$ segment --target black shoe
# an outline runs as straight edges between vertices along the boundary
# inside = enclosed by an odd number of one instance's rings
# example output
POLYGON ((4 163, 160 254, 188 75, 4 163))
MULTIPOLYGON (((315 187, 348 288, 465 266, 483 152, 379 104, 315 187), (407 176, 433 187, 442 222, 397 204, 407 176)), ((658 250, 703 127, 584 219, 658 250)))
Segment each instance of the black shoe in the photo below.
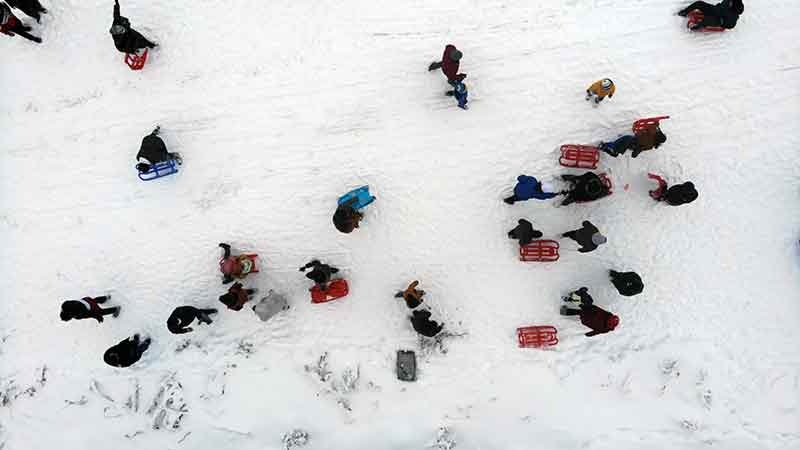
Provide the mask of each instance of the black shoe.
POLYGON ((687 17, 689 12, 687 9, 683 9, 679 11, 676 14, 681 17, 687 17))
POLYGON ((119 307, 115 307, 115 311, 112 313, 112 317, 116 318, 120 315, 121 309, 121 307, 117 306, 119 307))

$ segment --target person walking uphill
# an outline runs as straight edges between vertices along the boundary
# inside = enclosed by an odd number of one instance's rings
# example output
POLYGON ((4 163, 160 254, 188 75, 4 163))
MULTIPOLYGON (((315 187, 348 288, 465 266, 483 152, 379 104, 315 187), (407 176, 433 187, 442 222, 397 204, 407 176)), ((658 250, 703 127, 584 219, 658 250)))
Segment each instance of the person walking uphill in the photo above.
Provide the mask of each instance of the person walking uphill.
POLYGON ((706 27, 720 27, 728 29, 732 29, 736 26, 739 16, 743 13, 744 9, 742 0, 725 0, 715 5, 712 5, 703 1, 696 1, 691 4, 677 13, 680 17, 686 17, 692 10, 698 10, 702 12, 703 16, 703 20, 692 26, 691 30, 699 30, 706 27))
POLYGON ((129 19, 120 15, 120 5, 118 0, 115 0, 115 4, 113 12, 113 22, 110 31, 116 48, 119 52, 130 54, 137 54, 140 49, 148 48, 153 49, 158 45, 150 41, 131 27, 129 19))
POLYGON ((143 354, 149 347, 151 342, 150 338, 141 339, 140 334, 135 335, 122 341, 116 345, 109 348, 104 354, 104 361, 109 365, 122 368, 131 366, 139 360, 143 354))
POLYGON ((588 289, 583 287, 563 298, 564 302, 573 302, 579 304, 579 310, 563 304, 560 310, 561 315, 568 316, 579 315, 582 324, 593 330, 584 335, 590 337, 612 331, 619 325, 619 317, 594 305, 592 297, 588 293, 588 289))
POLYGON ((8 5, 21 11, 30 17, 34 19, 39 23, 41 22, 41 14, 47 13, 47 9, 44 8, 38 0, 5 0, 8 5))
POLYGON ((541 182, 534 177, 525 175, 520 175, 517 179, 517 183, 514 189, 514 194, 503 201, 511 205, 518 201, 525 201, 530 199, 545 200, 552 199, 560 194, 552 191, 554 191, 552 186, 541 182))
POLYGON ((595 250, 599 246, 607 242, 607 238, 599 232, 598 228, 588 221, 583 221, 581 229, 569 231, 563 234, 562 236, 575 240, 581 247, 577 250, 582 253, 587 253, 595 250))
POLYGON ((466 77, 466 74, 458 73, 460 65, 460 61, 463 55, 454 45, 449 44, 445 47, 441 61, 437 61, 430 64, 428 70, 432 71, 440 68, 447 78, 448 83, 455 86, 455 83, 463 81, 466 77))
POLYGON ((13 36, 18 35, 33 42, 40 43, 42 42, 41 38, 30 34, 31 27, 22 23, 11 11, 8 5, 4 3, 0 3, 0 32, 9 36, 13 36))
POLYGON ((103 316, 107 315, 111 315, 116 318, 119 314, 121 309, 119 306, 108 308, 103 308, 98 305, 105 303, 111 296, 107 295, 94 298, 90 297, 85 297, 80 300, 69 300, 62 303, 61 308, 60 317, 62 321, 68 321, 72 319, 80 320, 87 319, 94 319, 101 323, 104 321, 103 316))
POLYGON ((313 268, 314 269, 310 272, 304 275, 310 279, 323 290, 326 288, 327 283, 331 280, 331 276, 339 272, 339 269, 326 264, 321 263, 319 260, 313 260, 304 266, 300 267, 299 271, 304 272, 309 268, 313 268))
POLYGON ((200 323, 209 324, 213 323, 208 314, 216 314, 218 309, 200 309, 190 306, 182 306, 174 309, 167 321, 167 327, 170 332, 174 334, 183 334, 194 330, 189 326, 196 318, 200 323))

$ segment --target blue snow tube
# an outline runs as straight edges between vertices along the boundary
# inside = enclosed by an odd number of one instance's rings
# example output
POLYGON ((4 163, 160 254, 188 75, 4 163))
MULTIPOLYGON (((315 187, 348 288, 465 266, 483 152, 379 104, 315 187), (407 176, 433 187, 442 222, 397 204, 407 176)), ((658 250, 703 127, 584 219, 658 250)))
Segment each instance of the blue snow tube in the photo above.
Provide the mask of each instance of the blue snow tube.
POLYGON ((355 189, 345 194, 338 199, 338 204, 341 205, 350 201, 351 199, 356 198, 357 200, 355 204, 351 205, 356 210, 362 209, 372 203, 376 198, 370 194, 368 185, 366 185, 355 189))
POLYGON ((153 164, 147 172, 139 172, 138 175, 139 179, 143 181, 149 181, 177 173, 178 171, 178 163, 174 160, 170 160, 166 161, 153 164))

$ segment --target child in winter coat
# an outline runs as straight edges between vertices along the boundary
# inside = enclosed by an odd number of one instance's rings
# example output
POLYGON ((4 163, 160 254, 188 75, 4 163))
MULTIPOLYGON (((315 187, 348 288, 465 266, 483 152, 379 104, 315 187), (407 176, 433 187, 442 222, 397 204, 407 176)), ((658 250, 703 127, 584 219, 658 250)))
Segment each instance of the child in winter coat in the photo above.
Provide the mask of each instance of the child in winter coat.
POLYGON ((115 0, 114 12, 114 17, 110 33, 114 41, 115 46, 120 52, 130 54, 137 54, 140 49, 148 48, 153 49, 158 45, 151 42, 138 32, 131 28, 129 19, 121 15, 119 1, 115 0))
POLYGON ((7 4, 12 7, 18 9, 30 17, 34 18, 37 22, 37 23, 41 21, 41 14, 48 12, 41 4, 38 0, 6 0, 7 4))
POLYGON ((322 264, 319 260, 313 260, 299 269, 302 272, 309 268, 313 268, 313 270, 305 275, 308 278, 314 281, 316 285, 320 287, 320 289, 325 290, 328 282, 331 280, 331 276, 339 272, 339 269, 326 264, 322 264))
POLYGON ((508 204, 513 204, 518 201, 523 201, 531 199, 544 200, 550 199, 559 195, 559 193, 555 193, 552 186, 541 182, 534 177, 525 175, 520 175, 517 179, 518 181, 514 189, 514 195, 506 198, 503 200, 508 204))
POLYGON ((258 291, 255 289, 244 289, 242 284, 237 282, 231 287, 227 293, 219 297, 219 301, 224 304, 230 309, 236 311, 241 310, 244 304, 249 301, 251 296, 258 291))
POLYGON ((615 85, 612 80, 608 78, 604 78, 593 83, 586 91, 586 100, 589 101, 594 95, 594 100, 595 104, 599 104, 605 97, 612 98, 615 92, 615 85))
POLYGON ((458 81, 463 81, 467 74, 458 73, 462 52, 457 49, 454 45, 448 44, 445 48, 441 61, 431 63, 428 70, 431 71, 441 68, 450 83, 458 81))
POLYGON ((38 43, 42 42, 41 38, 32 35, 28 33, 31 29, 31 27, 24 24, 12 13, 8 5, 4 3, 0 3, 0 32, 9 36, 19 35, 27 39, 38 43))
POLYGON ((409 309, 413 309, 419 306, 423 301, 422 297, 424 296, 425 292, 415 288, 419 285, 419 281, 415 280, 410 284, 405 291, 400 291, 395 294, 395 298, 402 298, 405 300, 406 304, 409 309))
POLYGON ((677 206, 690 203, 698 198, 698 194, 692 182, 686 182, 662 189, 660 195, 654 199, 657 201, 663 201, 672 206, 677 206))
POLYGON ((543 236, 542 232, 534 229, 531 222, 524 219, 519 219, 518 224, 515 228, 508 232, 508 237, 511 239, 517 239, 520 246, 523 246, 531 243, 533 239, 537 239, 543 236))
POLYGON ((606 243, 607 239, 599 232, 598 228, 588 221, 583 221, 581 229, 569 231, 563 234, 563 236, 574 240, 581 246, 578 251, 582 253, 587 253, 593 251, 600 245, 606 243))
POLYGON ((165 144, 162 139, 158 136, 160 132, 160 126, 157 126, 152 132, 143 139, 139 151, 136 156, 138 163, 135 168, 141 173, 145 173, 149 171, 152 165, 163 162, 174 160, 179 164, 183 163, 180 154, 168 152, 165 144))
POLYGON ((247 255, 231 256, 231 246, 225 243, 220 243, 219 246, 223 249, 224 253, 223 258, 219 261, 220 270, 223 275, 223 284, 231 283, 235 278, 237 279, 243 279, 254 270, 254 264, 251 256, 247 255))
POLYGON ((414 310, 411 317, 410 315, 410 320, 415 331, 420 334, 427 337, 435 337, 443 328, 443 324, 438 324, 436 321, 430 320, 431 312, 427 310, 414 310))
POLYGON ((128 367, 137 362, 148 348, 151 342, 150 338, 141 339, 139 334, 135 334, 133 337, 125 339, 116 345, 109 348, 104 355, 104 361, 109 365, 116 367, 128 367))
POLYGON ((641 277, 636 273, 632 271, 630 272, 619 272, 612 270, 609 271, 611 282, 622 296, 633 296, 642 292, 644 286, 641 277))
POLYGON ((209 316, 211 314, 215 314, 219 311, 216 309, 200 309, 190 306, 182 306, 174 309, 167 321, 167 327, 172 334, 183 334, 194 330, 189 326, 196 318, 200 323, 209 324, 213 323, 209 316))
POLYGON ((467 102, 468 93, 467 89, 466 84, 460 81, 449 82, 454 89, 446 92, 445 94, 448 96, 453 96, 457 101, 459 108, 466 110, 468 109, 467 102))
POLYGON ((603 182, 599 176, 591 172, 587 172, 579 176, 567 174, 562 175, 562 179, 571 184, 571 189, 566 192, 566 198, 563 200, 562 205, 568 205, 574 202, 587 202, 597 200, 610 194, 609 188, 603 182))
POLYGON ((628 150, 633 150, 632 157, 636 158, 641 152, 657 148, 667 140, 666 136, 657 125, 642 129, 634 135, 625 135, 618 138, 615 141, 606 143, 601 142, 598 148, 611 156, 616 157, 623 154, 628 150))
POLYGON ((346 202, 338 205, 333 217, 333 222, 338 231, 345 233, 351 233, 354 229, 359 228, 359 223, 363 218, 363 214, 354 207, 358 202, 358 198, 354 197, 346 202))
POLYGON ((619 325, 619 318, 615 315, 600 308, 593 304, 593 299, 588 293, 588 289, 583 287, 578 290, 571 293, 563 299, 565 302, 576 303, 579 305, 579 309, 573 308, 567 305, 563 305, 560 311, 561 315, 568 316, 579 315, 582 323, 593 330, 584 335, 590 337, 600 334, 607 333, 614 330, 619 325))
POLYGON ((703 16, 703 20, 693 25, 691 30, 699 30, 706 27, 720 27, 728 29, 733 29, 736 25, 739 17, 743 12, 744 8, 742 0, 725 0, 715 5, 711 5, 703 1, 696 1, 677 13, 679 16, 686 17, 691 11, 698 10, 702 12, 703 16))
POLYGON ((68 321, 72 319, 80 320, 87 319, 94 319, 101 323, 104 321, 103 316, 107 315, 111 315, 116 318, 119 314, 121 309, 119 306, 108 308, 103 308, 98 305, 104 303, 110 298, 110 294, 94 298, 85 297, 80 300, 69 300, 62 303, 61 308, 60 317, 62 321, 68 321))

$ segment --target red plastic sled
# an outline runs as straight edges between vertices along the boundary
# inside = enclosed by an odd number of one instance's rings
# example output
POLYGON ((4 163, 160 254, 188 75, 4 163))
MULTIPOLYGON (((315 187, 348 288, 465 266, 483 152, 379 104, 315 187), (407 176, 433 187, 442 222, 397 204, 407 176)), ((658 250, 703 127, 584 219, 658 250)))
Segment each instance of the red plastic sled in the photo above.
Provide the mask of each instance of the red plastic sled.
POLYGON ((520 247, 519 253, 520 255, 520 260, 526 262, 553 262, 559 260, 559 242, 552 240, 535 240, 530 243, 520 247))
POLYGON ((322 291, 319 286, 315 286, 310 290, 311 294, 312 303, 326 303, 346 296, 349 292, 348 283, 343 279, 337 279, 329 282, 325 291, 322 291))
POLYGON ((148 49, 144 49, 143 53, 140 55, 127 53, 125 57, 125 63, 129 66, 131 70, 137 71, 142 69, 145 65, 149 54, 148 49))
POLYGON ((649 194, 653 199, 658 200, 660 199, 663 192, 667 187, 667 182, 660 176, 652 173, 648 173, 648 178, 655 180, 658 184, 658 188, 654 190, 649 191, 649 194))
MULTIPOLYGON (((694 25, 701 22, 704 18, 704 14, 699 10, 693 10, 687 14, 688 20, 687 27, 691 29, 694 25)), ((725 28, 716 26, 709 26, 696 30, 691 30, 697 32, 721 32, 725 31, 725 28)))
POLYGON ((598 148, 592 146, 580 145, 561 145, 561 155, 559 162, 563 167, 590 169, 595 169, 599 161, 600 157, 598 148))
POLYGON ((530 326, 526 327, 521 327, 517 329, 517 334, 518 344, 520 348, 541 348, 555 345, 559 342, 557 336, 557 329, 552 326, 530 326))
POLYGON ((633 124, 632 129, 635 134, 643 130, 654 126, 658 127, 661 120, 669 119, 670 116, 657 116, 659 117, 648 118, 636 120, 633 124))

